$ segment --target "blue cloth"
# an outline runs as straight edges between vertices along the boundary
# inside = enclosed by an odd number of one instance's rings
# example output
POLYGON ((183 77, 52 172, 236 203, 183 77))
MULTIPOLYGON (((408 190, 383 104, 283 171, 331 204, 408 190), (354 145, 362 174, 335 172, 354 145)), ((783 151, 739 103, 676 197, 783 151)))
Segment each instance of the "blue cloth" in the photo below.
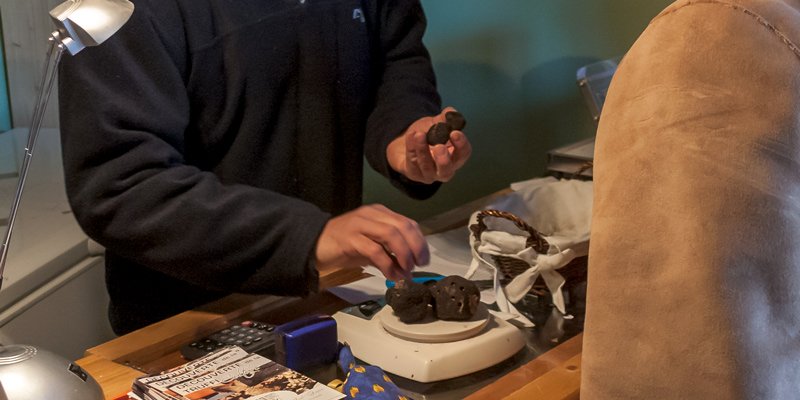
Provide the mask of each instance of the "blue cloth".
POLYGON ((350 348, 347 344, 340 349, 339 356, 339 366, 346 373, 346 377, 343 387, 343 391, 347 399, 366 400, 412 400, 401 394, 399 389, 384 372, 381 368, 374 366, 357 364, 350 348))

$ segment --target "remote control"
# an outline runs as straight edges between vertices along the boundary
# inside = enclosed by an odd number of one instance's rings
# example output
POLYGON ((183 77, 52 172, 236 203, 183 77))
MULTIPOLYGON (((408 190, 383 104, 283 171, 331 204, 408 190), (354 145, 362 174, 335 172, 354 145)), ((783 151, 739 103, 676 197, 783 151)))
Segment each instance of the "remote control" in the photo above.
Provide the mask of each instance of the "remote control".
POLYGON ((235 324, 183 346, 180 350, 181 355, 188 360, 194 360, 222 347, 232 345, 238 346, 251 353, 257 353, 271 359, 274 357, 274 333, 275 325, 260 322, 250 321, 244 321, 239 324, 235 324))

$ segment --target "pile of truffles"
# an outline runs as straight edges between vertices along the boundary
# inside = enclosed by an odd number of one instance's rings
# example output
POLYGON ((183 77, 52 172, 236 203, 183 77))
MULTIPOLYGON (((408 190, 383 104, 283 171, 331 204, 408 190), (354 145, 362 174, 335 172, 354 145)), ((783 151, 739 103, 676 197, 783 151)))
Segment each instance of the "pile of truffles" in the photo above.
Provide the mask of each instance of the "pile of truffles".
POLYGON ((385 296, 387 304, 392 307, 395 315, 404 323, 411 323, 420 321, 428 315, 429 307, 432 307, 433 315, 440 320, 447 320, 462 321, 471 319, 477 311, 480 299, 480 293, 475 283, 458 275, 453 275, 444 278, 438 282, 428 281, 423 284, 404 280, 398 281, 394 287, 388 289, 385 296))
POLYGON ((451 131, 456 130, 460 131, 464 129, 466 122, 462 114, 456 111, 450 111, 445 114, 446 122, 442 123, 442 122, 432 125, 426 135, 426 138, 429 145, 445 144, 449 139, 451 131))

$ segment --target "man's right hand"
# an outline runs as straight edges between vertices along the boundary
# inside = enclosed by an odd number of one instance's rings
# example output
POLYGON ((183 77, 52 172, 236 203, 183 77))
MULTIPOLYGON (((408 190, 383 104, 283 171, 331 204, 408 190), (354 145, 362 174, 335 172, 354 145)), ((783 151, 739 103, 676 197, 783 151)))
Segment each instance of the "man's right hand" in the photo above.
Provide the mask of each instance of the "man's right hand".
POLYGON ((325 226, 318 240, 316 250, 316 264, 318 271, 332 267, 353 268, 372 265, 380 269, 386 278, 392 280, 409 279, 412 270, 418 265, 427 265, 430 257, 427 243, 416 222, 392 211, 381 205, 367 205, 331 219, 325 226))

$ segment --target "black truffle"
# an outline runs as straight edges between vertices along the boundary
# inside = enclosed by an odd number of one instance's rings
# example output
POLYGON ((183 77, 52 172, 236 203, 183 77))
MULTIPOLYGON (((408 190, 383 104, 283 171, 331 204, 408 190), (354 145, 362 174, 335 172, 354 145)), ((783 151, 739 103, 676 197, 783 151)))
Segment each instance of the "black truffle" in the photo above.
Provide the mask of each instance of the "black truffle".
POLYGON ((447 125, 453 130, 459 130, 459 131, 463 130, 466 124, 465 119, 462 114, 456 111, 450 111, 445 114, 446 120, 447 125))
POLYGON ((426 138, 429 145, 433 145, 442 144, 446 143, 449 139, 450 134, 451 130, 447 123, 437 123, 432 125, 426 135, 426 138))
POLYGON ((392 307, 395 315, 404 323, 411 323, 419 321, 425 318, 429 311, 429 305, 431 301, 431 293, 426 285, 410 281, 398 281, 394 287, 388 289, 385 296, 387 304, 392 307))
POLYGON ((445 320, 468 320, 473 317, 477 310, 480 300, 480 293, 476 283, 457 275, 453 275, 444 278, 430 288, 433 299, 435 313, 438 319, 445 320))

